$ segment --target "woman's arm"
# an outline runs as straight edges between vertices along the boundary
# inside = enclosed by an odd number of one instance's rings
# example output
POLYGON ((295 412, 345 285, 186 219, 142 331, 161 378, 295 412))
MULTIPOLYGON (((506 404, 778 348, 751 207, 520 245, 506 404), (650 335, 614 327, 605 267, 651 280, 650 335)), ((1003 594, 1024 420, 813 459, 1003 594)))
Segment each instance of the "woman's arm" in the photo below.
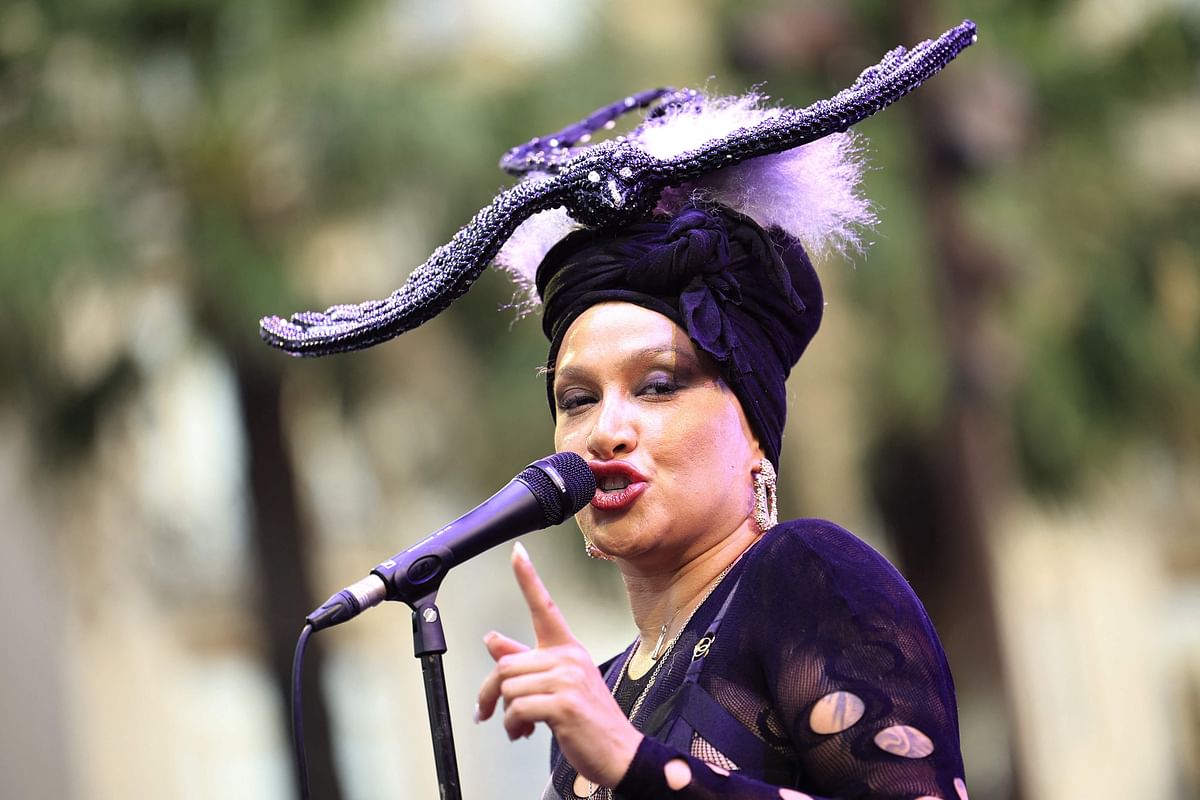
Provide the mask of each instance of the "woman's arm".
POLYGON ((830 797, 965 800, 953 684, 938 639, 922 607, 906 582, 882 556, 835 524, 812 520, 785 524, 757 544, 738 595, 705 662, 703 684, 757 736, 795 754, 805 794, 732 773, 647 739, 617 789, 617 797, 635 800, 669 795, 685 800, 704 798, 830 797))

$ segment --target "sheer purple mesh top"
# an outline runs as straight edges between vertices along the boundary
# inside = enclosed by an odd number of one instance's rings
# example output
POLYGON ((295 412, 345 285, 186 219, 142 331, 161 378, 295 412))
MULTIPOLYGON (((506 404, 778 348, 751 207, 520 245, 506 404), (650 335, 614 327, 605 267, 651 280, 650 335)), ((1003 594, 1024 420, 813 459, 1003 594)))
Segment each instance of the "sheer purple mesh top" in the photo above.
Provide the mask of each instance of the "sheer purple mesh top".
MULTIPOLYGON (((742 558, 698 610, 651 677, 619 686, 617 702, 647 736, 616 792, 601 789, 591 796, 640 800, 654 798, 881 798, 966 800, 953 682, 941 645, 924 609, 906 581, 884 557, 844 529, 823 520, 796 520, 777 525, 742 558), (680 790, 669 788, 663 771, 668 761, 685 758, 692 777, 680 790)), ((576 798, 575 771, 553 744, 547 798, 576 798)), ((601 666, 611 689, 615 684, 631 649, 601 666)))

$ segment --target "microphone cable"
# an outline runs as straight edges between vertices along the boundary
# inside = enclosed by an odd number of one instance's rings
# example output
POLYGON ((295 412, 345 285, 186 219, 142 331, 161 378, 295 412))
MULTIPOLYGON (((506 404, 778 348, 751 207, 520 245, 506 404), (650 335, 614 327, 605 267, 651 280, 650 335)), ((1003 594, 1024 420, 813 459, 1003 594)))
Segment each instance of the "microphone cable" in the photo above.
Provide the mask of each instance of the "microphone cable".
POLYGON ((301 800, 310 800, 310 792, 306 750, 304 740, 302 684, 302 663, 308 642, 314 631, 312 624, 306 624, 300 633, 295 650, 292 669, 291 714, 292 736, 295 762, 300 783, 300 792, 301 800))

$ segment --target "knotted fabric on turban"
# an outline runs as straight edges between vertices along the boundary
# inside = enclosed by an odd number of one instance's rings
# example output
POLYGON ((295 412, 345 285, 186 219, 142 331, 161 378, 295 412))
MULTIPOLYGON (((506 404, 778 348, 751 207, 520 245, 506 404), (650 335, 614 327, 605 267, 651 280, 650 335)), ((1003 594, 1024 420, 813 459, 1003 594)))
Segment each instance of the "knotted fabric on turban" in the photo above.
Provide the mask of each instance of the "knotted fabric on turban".
MULTIPOLYGON (((543 330, 551 342, 547 366, 554 367, 564 334, 577 317, 596 303, 619 301, 632 303, 665 315, 687 332, 694 344, 718 363, 722 376, 737 397, 768 459, 778 467, 786 409, 786 378, 819 326, 824 305, 818 278, 800 242, 777 229, 765 230, 749 218, 723 208, 686 207, 671 217, 660 217, 614 230, 583 230, 574 232, 551 249, 537 270, 536 285, 543 304, 543 330)), ((552 370, 546 380, 551 412, 555 410, 552 370)))

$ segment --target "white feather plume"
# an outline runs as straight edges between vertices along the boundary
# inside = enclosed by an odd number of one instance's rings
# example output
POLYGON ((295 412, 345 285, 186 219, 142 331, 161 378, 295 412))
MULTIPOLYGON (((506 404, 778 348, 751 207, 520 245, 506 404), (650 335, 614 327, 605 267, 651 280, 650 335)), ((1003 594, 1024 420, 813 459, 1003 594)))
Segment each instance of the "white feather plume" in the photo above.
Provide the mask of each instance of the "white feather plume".
POLYGON ((763 97, 755 91, 744 95, 717 97, 699 95, 692 101, 667 108, 661 116, 647 122, 636 133, 637 142, 653 157, 671 159, 700 148, 710 141, 721 138, 737 130, 754 126, 762 121, 778 117, 781 112, 780 108, 763 108, 763 97))
POLYGON ((513 303, 522 316, 536 310, 540 303, 536 289, 536 269, 552 247, 573 231, 582 227, 562 207, 536 213, 522 222, 513 234, 504 244, 492 264, 509 274, 518 288, 513 303))
MULTIPOLYGON (((690 193, 668 192, 659 208, 670 213, 689 200, 719 203, 746 215, 765 227, 778 226, 798 239, 813 256, 832 251, 862 250, 861 231, 878 223, 871 204, 859 187, 866 168, 864 150, 855 134, 837 133, 778 154, 758 157, 709 174, 692 185, 690 193)), ((698 103, 672 109, 638 133, 638 141, 652 156, 671 158, 703 146, 707 142, 780 115, 780 108, 763 108, 763 96, 753 93, 735 97, 703 98, 698 103)))

